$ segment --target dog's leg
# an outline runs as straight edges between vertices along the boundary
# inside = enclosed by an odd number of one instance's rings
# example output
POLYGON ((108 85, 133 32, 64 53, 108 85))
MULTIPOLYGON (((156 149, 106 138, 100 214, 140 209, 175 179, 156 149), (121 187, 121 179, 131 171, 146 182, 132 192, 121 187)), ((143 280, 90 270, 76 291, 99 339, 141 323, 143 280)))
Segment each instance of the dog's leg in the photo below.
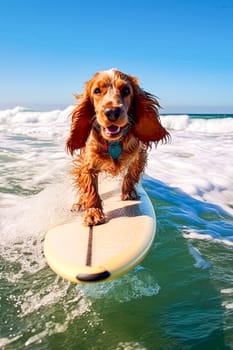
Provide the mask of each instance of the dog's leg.
POLYGON ((105 216, 103 212, 102 203, 101 199, 98 193, 98 175, 93 174, 90 170, 90 174, 88 179, 89 183, 88 190, 86 194, 87 198, 86 203, 86 211, 84 220, 84 224, 88 226, 96 225, 101 224, 105 222, 105 216))
POLYGON ((145 168, 147 156, 146 158, 146 153, 143 149, 142 151, 138 153, 138 157, 131 163, 125 176, 124 177, 122 187, 122 192, 121 199, 124 200, 134 200, 138 199, 137 190, 136 192, 135 186, 140 180, 141 176, 143 173, 145 168))
POLYGON ((88 226, 96 225, 101 224, 105 222, 105 217, 102 206, 101 199, 98 193, 98 175, 91 169, 86 169, 80 167, 76 179, 79 190, 79 199, 78 203, 74 205, 75 209, 76 207, 80 210, 81 209, 85 210, 84 224, 88 226))

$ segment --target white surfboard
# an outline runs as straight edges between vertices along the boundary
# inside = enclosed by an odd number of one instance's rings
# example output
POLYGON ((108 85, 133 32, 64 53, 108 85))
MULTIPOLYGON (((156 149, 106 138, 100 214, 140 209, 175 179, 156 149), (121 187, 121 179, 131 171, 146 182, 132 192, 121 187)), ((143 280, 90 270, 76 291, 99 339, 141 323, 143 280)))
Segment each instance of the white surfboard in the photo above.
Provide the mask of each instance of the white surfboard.
POLYGON ((83 217, 79 214, 73 221, 54 227, 47 232, 44 243, 44 254, 48 264, 55 273, 71 282, 80 283, 94 282, 114 279, 126 273, 134 267, 139 264, 148 252, 153 242, 156 229, 156 220, 154 210, 151 202, 142 186, 138 186, 137 191, 140 199, 131 201, 122 201, 120 198, 121 184, 118 180, 110 178, 103 178, 99 184, 99 190, 103 203, 104 211, 107 217, 107 222, 101 225, 89 227, 83 225, 83 217))

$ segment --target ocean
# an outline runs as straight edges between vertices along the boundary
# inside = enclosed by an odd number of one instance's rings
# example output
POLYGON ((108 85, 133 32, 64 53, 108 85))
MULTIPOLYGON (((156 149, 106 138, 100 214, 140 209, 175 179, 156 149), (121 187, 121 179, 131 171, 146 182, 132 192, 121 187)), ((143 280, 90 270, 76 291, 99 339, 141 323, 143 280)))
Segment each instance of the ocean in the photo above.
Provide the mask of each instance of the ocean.
POLYGON ((171 143, 160 144, 150 150, 147 168, 142 182, 153 203, 157 218, 157 234, 151 250, 143 262, 131 272, 117 280, 100 284, 80 286, 65 281, 54 274, 46 264, 43 254, 43 240, 47 228, 73 218, 70 209, 75 196, 70 176, 71 160, 64 150, 65 140, 69 131, 72 105, 63 110, 36 111, 20 107, 0 111, 0 156, 1 168, 0 223, 1 227, 0 254, 0 348, 8 350, 32 349, 37 350, 180 350, 196 349, 214 350, 233 349, 233 115, 161 115, 161 121, 171 134, 171 143))

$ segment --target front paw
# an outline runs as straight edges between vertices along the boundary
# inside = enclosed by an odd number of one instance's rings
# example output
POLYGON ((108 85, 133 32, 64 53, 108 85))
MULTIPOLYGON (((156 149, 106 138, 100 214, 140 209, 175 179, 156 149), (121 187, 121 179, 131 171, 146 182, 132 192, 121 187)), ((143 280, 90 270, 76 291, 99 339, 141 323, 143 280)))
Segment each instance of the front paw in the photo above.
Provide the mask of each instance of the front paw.
POLYGON ((104 223, 106 219, 104 214, 102 210, 103 209, 95 208, 89 208, 86 212, 84 220, 84 225, 88 226, 92 226, 102 224, 104 223))
POLYGON ((123 192, 122 193, 121 198, 123 201, 130 200, 135 200, 139 199, 139 197, 135 189, 133 188, 127 191, 123 192))

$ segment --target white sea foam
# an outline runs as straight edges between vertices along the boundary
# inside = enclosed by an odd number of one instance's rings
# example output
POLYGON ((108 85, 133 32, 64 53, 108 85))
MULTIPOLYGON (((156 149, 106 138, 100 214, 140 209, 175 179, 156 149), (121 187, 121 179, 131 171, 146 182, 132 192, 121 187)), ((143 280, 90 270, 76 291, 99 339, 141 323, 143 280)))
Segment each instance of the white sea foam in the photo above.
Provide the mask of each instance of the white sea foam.
POLYGON ((233 236, 228 236, 225 238, 219 234, 219 238, 215 238, 214 236, 214 232, 206 233, 201 233, 193 231, 188 232, 186 231, 187 232, 183 234, 184 238, 191 239, 196 239, 201 240, 212 241, 216 243, 220 243, 233 247, 233 236))
POLYGON ((233 303, 225 302, 222 303, 222 304, 226 309, 231 310, 233 309, 233 303))
POLYGON ((222 294, 226 294, 233 295, 233 288, 225 288, 227 289, 222 289, 221 292, 222 294))
POLYGON ((232 145, 233 137, 233 132, 215 134, 204 132, 203 133, 191 132, 187 130, 175 132, 170 131, 172 136, 172 140, 170 144, 158 146, 157 150, 153 150, 150 154, 148 163, 147 174, 160 180, 173 187, 178 188, 182 191, 200 200, 220 205, 225 210, 233 215, 233 175, 233 149, 232 145))

